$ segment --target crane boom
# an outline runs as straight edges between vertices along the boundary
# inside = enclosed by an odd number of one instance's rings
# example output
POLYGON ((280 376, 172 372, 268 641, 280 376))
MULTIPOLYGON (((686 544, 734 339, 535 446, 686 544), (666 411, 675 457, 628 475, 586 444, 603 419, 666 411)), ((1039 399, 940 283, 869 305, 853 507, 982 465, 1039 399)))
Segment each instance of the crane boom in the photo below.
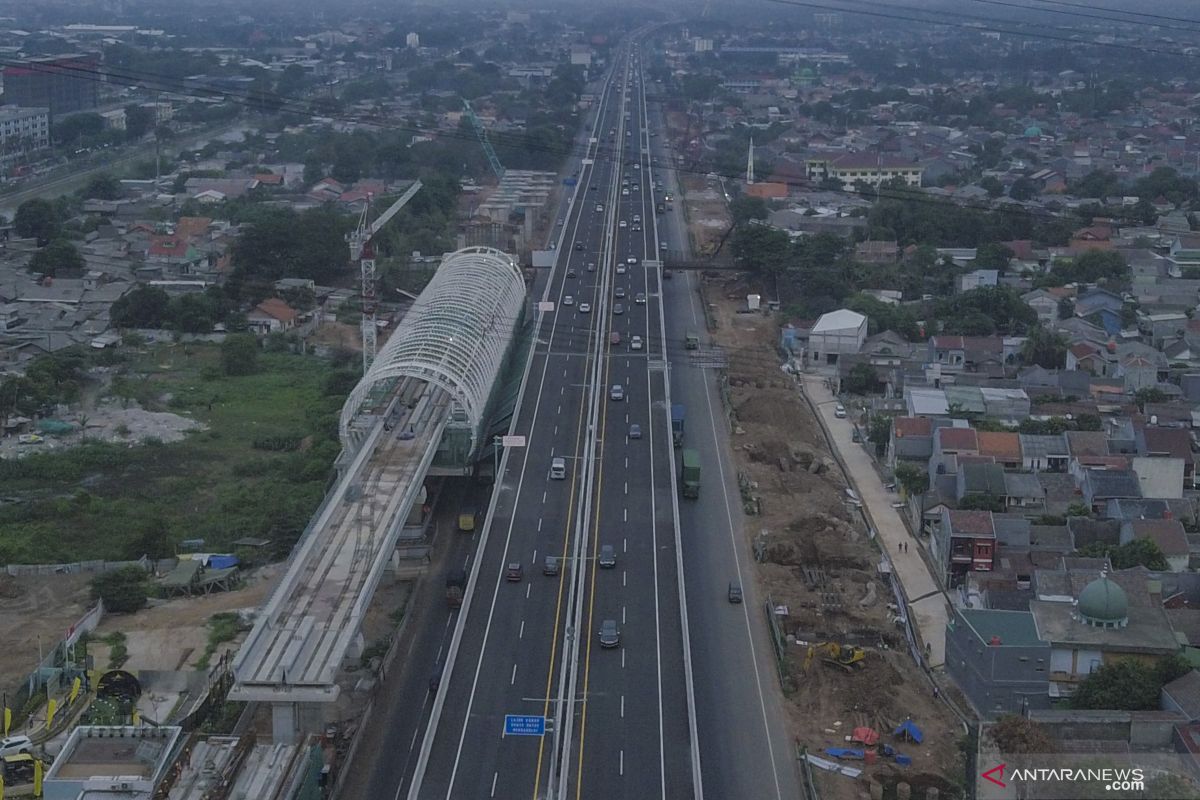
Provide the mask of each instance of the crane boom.
POLYGON ((505 169, 501 163, 487 135, 486 130, 467 99, 463 98, 464 108, 482 146, 491 168, 498 180, 503 180, 505 173, 505 169))
POLYGON ((377 302, 375 281, 376 275, 375 255, 371 240, 412 198, 424 185, 417 179, 391 206, 372 223, 367 223, 370 201, 369 196, 356 229, 347 237, 350 249, 351 261, 359 261, 361 273, 361 294, 362 316, 361 327, 363 351, 363 374, 367 372, 373 362, 377 352, 377 329, 376 314, 377 302))

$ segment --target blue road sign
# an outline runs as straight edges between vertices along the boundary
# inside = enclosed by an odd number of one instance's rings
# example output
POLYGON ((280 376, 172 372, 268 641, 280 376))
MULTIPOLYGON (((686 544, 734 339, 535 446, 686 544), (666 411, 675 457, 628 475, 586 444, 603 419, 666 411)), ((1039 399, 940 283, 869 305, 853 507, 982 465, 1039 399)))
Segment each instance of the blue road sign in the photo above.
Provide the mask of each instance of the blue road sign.
POLYGON ((544 736, 546 731, 546 721, 544 717, 540 716, 506 715, 504 733, 506 735, 531 736, 544 736))

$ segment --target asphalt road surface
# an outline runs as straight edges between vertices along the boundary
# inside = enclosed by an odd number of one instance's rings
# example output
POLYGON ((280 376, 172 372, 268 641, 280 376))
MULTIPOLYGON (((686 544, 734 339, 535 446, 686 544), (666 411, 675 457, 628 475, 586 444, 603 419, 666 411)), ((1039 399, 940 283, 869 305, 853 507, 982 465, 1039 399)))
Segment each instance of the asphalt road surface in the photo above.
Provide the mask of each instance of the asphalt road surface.
POLYGON ((687 798, 696 796, 676 550, 675 495, 658 269, 642 264, 657 252, 640 74, 626 49, 601 95, 546 300, 555 304, 542 317, 515 432, 526 437, 524 447, 505 453, 495 510, 477 565, 459 646, 440 689, 427 744, 405 796, 422 798, 505 797, 687 798), (547 720, 548 732, 540 736, 505 735, 505 715, 526 715, 547 720), (618 647, 602 647, 597 633, 605 620, 614 621, 621 637, 618 647), (550 478, 553 459, 566 459, 565 479, 550 478), (554 556, 562 566, 555 575, 543 575, 545 557, 554 556), (507 580, 512 564, 520 564, 520 580, 507 580), (614 564, 600 558, 610 548, 614 564))

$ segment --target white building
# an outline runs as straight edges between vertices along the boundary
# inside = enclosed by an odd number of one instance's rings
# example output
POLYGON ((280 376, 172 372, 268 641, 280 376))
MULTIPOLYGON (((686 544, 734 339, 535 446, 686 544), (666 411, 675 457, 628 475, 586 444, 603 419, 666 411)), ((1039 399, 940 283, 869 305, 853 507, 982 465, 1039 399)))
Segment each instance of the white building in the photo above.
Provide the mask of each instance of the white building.
POLYGON ((577 65, 590 66, 592 59, 592 52, 590 47, 585 44, 572 44, 570 48, 570 65, 577 65))
POLYGON ((415 32, 411 32, 407 34, 405 41, 408 48, 416 48, 420 47, 420 42, 419 35, 415 32))
POLYGON ((863 345, 867 335, 867 317, 848 309, 841 309, 822 315, 812 328, 808 343, 810 364, 837 365, 839 355, 858 353, 863 345))
POLYGON ((692 39, 693 43, 694 52, 711 52, 713 49, 713 40, 709 38, 696 37, 692 39))
POLYGON ((0 143, 6 153, 12 152, 17 148, 27 151, 48 147, 50 143, 49 130, 49 108, 5 106, 0 108, 0 143))

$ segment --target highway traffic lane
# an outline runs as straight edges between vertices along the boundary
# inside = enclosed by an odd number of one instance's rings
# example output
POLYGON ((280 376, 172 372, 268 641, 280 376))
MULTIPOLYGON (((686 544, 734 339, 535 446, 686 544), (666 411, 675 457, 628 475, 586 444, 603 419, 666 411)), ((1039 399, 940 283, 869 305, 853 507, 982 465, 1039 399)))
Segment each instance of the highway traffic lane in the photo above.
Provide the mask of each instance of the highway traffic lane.
MULTIPOLYGON (((535 648, 523 648, 521 664, 513 657, 512 646, 506 648, 503 643, 524 638, 520 621, 512 622, 509 616, 501 614, 495 635, 502 644, 488 652, 493 634, 490 628, 494 619, 494 602, 500 601, 499 582, 510 553, 520 552, 537 535, 519 527, 512 511, 505 515, 495 515, 492 525, 501 530, 496 520, 509 521, 509 535, 489 538, 487 552, 481 556, 481 568, 494 563, 496 571, 496 584, 491 592, 477 593, 472 603, 487 604, 488 615, 470 614, 463 641, 463 658, 459 659, 451 683, 456 690, 465 685, 472 687, 467 693, 447 694, 446 723, 436 734, 426 784, 431 797, 458 784, 460 767, 466 766, 467 772, 462 774, 462 785, 479 786, 489 778, 483 765, 496 764, 496 732, 482 731, 470 746, 473 753, 484 750, 477 758, 461 759, 460 754, 471 732, 472 723, 478 719, 494 722, 498 713, 501 723, 508 692, 496 684, 495 671, 506 662, 511 662, 515 670, 510 673, 510 686, 514 685, 517 673, 536 675, 534 661, 549 662, 553 641, 549 636, 541 642, 540 652, 535 648), (490 668, 482 687, 477 682, 485 664, 490 668), (438 739, 451 738, 451 747, 439 748, 438 739), (479 701, 480 714, 474 713, 474 703, 479 701)), ((570 425, 563 426, 555 422, 550 440, 556 442, 544 450, 540 445, 552 420, 543 418, 552 408, 555 420, 565 412, 572 421, 580 417, 579 409, 584 393, 576 390, 585 373, 587 359, 583 357, 534 355, 542 360, 537 398, 527 428, 517 425, 528 437, 519 479, 523 491, 526 476, 532 476, 531 490, 537 496, 537 484, 548 482, 550 450, 562 455, 560 436, 569 436, 570 425), (558 397, 546 398, 547 389, 562 389, 558 397), (564 409, 561 399, 569 396, 571 400, 564 409)), ((551 349, 564 324, 567 309, 560 304, 550 319, 546 345, 551 349)), ((523 497, 513 490, 508 500, 514 500, 518 515, 521 510, 523 497)), ((556 292, 560 301, 566 289, 564 277, 556 292)), ((543 617, 550 614, 555 604, 546 604, 541 610, 543 617)), ((542 503, 551 497, 548 486, 540 492, 542 503)), ((537 767, 531 765, 526 773, 533 782, 537 767)), ((520 695, 538 697, 545 694, 544 684, 540 691, 520 695)), ((577 216, 572 240, 581 233, 577 216)), ((540 620, 535 624, 540 628, 548 627, 548 622, 540 620)), ((579 443, 577 438, 573 450, 578 455, 579 443)), ((491 780, 499 780, 494 770, 491 780)), ((530 369, 536 370, 540 364, 535 363, 530 369)), ((502 492, 509 486, 502 482, 502 492)))
MULTIPOLYGON (((691 367, 683 354, 672 369, 672 400, 686 404, 688 421, 684 447, 698 450, 703 468, 700 498, 681 503, 680 524, 694 533, 683 537, 698 727, 705 788, 715 796, 794 797, 798 789, 791 740, 781 708, 784 701, 779 688, 761 605, 755 602, 752 560, 742 532, 743 521, 735 474, 728 452, 728 431, 714 381, 707 371, 691 367), (746 595, 744 604, 733 608, 725 597, 728 581, 739 580, 746 595)), ((687 329, 703 331, 704 323, 692 275, 684 274, 666 290, 668 341, 681 341, 687 329)))

